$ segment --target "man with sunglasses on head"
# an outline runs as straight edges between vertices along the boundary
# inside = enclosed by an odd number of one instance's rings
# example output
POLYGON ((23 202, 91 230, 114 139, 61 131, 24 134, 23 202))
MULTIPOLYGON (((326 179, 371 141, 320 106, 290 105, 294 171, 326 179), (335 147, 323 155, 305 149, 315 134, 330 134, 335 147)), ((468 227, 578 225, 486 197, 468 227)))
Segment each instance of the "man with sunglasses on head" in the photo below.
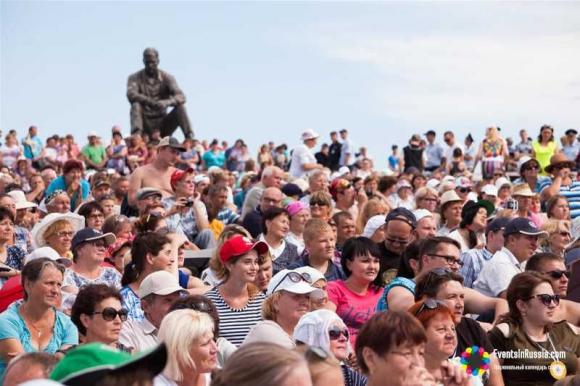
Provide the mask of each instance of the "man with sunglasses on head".
POLYGON ((174 301, 187 293, 178 283, 177 276, 164 270, 151 273, 144 278, 139 287, 139 295, 141 302, 141 306, 144 312, 145 317, 142 321, 130 319, 123 323, 119 338, 119 343, 134 352, 141 352, 155 347, 158 343, 157 333, 163 319, 168 312, 174 301))
POLYGON ((538 246, 538 238, 547 233, 537 228, 535 224, 527 218, 520 217, 516 217, 509 222, 505 227, 504 234, 504 247, 493 255, 490 261, 484 266, 478 278, 474 283, 474 289, 487 296, 505 298, 507 288, 511 280, 515 275, 524 271, 524 264, 535 252, 538 246))
POLYGON ((390 211, 386 218, 384 226, 385 242, 379 243, 380 257, 380 269, 374 284, 381 286, 388 284, 396 275, 401 261, 401 257, 407 245, 414 240, 414 231, 417 226, 416 218, 412 212, 405 208, 400 207, 390 211))
POLYGON ((564 299, 568 291, 568 287, 571 277, 571 272, 567 270, 563 260, 557 255, 550 253, 539 253, 532 256, 526 264, 526 271, 535 271, 546 275, 551 282, 555 294, 561 296, 560 307, 556 309, 556 320, 565 320, 577 326, 580 326, 580 304, 576 302, 564 299))

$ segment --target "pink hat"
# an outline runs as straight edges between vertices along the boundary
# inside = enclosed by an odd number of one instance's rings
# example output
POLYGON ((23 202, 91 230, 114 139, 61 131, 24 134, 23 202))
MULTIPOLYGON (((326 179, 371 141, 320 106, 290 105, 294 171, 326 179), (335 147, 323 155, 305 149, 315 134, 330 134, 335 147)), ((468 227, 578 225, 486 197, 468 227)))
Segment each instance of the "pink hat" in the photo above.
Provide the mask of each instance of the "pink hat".
POLYGON ((291 217, 292 217, 304 209, 308 208, 305 204, 299 201, 295 201, 291 203, 286 208, 291 217))

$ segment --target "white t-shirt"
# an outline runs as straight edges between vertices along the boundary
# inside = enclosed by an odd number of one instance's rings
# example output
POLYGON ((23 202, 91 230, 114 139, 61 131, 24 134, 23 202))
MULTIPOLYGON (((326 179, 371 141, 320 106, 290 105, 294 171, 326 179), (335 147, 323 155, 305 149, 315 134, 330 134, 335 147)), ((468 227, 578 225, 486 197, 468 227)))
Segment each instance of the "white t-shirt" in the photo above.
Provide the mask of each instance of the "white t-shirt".
POLYGON ((492 258, 485 264, 478 278, 474 283, 473 288, 484 295, 491 297, 496 297, 502 292, 506 290, 513 277, 517 274, 523 272, 525 268, 525 264, 519 262, 513 254, 507 248, 503 247, 500 251, 496 252, 492 258))
POLYGON ((308 164, 317 163, 316 159, 314 155, 311 150, 306 145, 302 144, 295 148, 292 153, 292 158, 291 165, 289 171, 290 175, 294 177, 299 178, 307 175, 309 171, 304 170, 303 165, 308 164))

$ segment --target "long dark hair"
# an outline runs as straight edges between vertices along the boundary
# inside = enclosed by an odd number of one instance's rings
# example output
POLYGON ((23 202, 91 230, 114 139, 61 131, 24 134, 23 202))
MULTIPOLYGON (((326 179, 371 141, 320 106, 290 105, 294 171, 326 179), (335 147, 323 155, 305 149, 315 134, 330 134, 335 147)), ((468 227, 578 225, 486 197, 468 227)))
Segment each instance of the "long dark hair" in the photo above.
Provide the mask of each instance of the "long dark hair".
POLYGON ((538 142, 541 143, 542 143, 542 132, 544 129, 548 129, 551 130, 552 134, 548 142, 554 142, 554 134, 553 136, 554 131, 552 127, 548 125, 543 125, 540 129, 540 131, 538 137, 538 142))
POLYGON ((146 259, 147 253, 151 253, 153 255, 158 255, 164 245, 171 242, 167 236, 156 232, 146 232, 138 235, 133 242, 131 250, 131 257, 132 261, 125 267, 121 283, 124 286, 136 281, 144 270, 146 266, 146 259))
POLYGON ((546 283, 552 285, 549 279, 545 275, 532 271, 528 271, 517 274, 513 277, 507 289, 507 299, 509 307, 509 311, 505 314, 501 315, 497 323, 509 323, 517 325, 521 325, 523 321, 521 313, 517 306, 517 300, 523 300, 525 301, 530 299, 536 287, 542 283, 546 283))

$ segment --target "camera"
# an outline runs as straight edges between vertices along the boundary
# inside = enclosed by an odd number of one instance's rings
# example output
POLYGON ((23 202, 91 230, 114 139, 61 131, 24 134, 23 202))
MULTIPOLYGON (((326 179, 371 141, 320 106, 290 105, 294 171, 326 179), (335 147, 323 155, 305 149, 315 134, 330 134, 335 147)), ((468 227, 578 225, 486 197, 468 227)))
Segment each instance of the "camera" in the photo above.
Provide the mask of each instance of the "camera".
POLYGON ((194 203, 194 200, 192 198, 188 198, 185 204, 183 205, 186 207, 192 207, 194 203))

